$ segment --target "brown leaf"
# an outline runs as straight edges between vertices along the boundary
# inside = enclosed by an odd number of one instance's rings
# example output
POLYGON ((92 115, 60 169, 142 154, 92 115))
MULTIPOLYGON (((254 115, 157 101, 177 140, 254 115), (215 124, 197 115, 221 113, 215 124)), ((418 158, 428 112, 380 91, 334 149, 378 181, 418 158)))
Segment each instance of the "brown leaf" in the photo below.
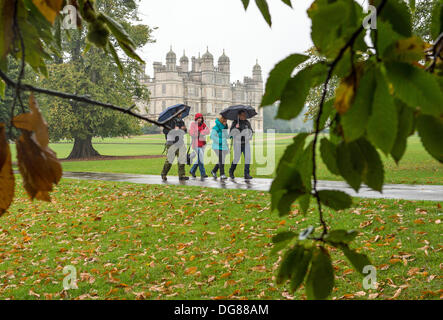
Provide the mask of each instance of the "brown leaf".
POLYGON ((0 60, 6 57, 11 47, 13 40, 14 35, 13 28, 13 18, 14 6, 15 0, 5 0, 0 2, 0 19, 1 23, 0 29, 1 27, 0 38, 0 60))
POLYGON ((185 275, 193 274, 196 273, 197 269, 197 267, 193 266, 195 267, 190 267, 185 270, 185 275))
POLYGON ((49 192, 53 191, 53 184, 58 184, 58 183, 62 176, 62 169, 61 165, 57 159, 55 154, 49 147, 41 147, 38 143, 34 134, 26 130, 22 130, 22 134, 16 142, 18 166, 24 182, 24 187, 31 198, 46 201, 50 201, 49 192))
POLYGON ((0 217, 8 209, 12 202, 14 195, 14 188, 15 184, 13 172, 12 167, 10 147, 9 146, 6 139, 6 132, 4 124, 0 123, 0 217))
POLYGON ((36 136, 37 141, 42 148, 47 147, 49 143, 49 138, 48 127, 46 122, 43 117, 36 101, 33 94, 31 94, 29 99, 29 103, 31 112, 18 115, 13 119, 13 123, 16 128, 34 132, 36 136))

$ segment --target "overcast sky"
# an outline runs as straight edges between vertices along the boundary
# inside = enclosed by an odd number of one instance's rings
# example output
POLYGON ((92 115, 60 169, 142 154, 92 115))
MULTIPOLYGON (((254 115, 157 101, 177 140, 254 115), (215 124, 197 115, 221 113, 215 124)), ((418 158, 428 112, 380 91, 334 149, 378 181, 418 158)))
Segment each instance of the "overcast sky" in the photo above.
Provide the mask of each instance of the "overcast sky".
POLYGON ((177 56, 177 64, 185 49, 188 58, 206 52, 206 46, 214 56, 215 65, 224 48, 231 61, 231 81, 242 80, 244 76, 251 76, 253 67, 257 58, 262 68, 265 80, 269 72, 277 62, 294 52, 302 53, 312 45, 310 38, 310 21, 305 13, 313 0, 293 0, 293 9, 287 6, 280 0, 268 0, 273 21, 272 29, 268 26, 255 5, 255 1, 251 0, 250 6, 245 13, 241 0, 142 0, 140 6, 140 16, 145 24, 159 28, 153 33, 157 42, 146 46, 141 53, 142 57, 147 61, 147 72, 151 77, 153 73, 152 62, 157 61, 165 62, 165 57, 171 45, 177 56))

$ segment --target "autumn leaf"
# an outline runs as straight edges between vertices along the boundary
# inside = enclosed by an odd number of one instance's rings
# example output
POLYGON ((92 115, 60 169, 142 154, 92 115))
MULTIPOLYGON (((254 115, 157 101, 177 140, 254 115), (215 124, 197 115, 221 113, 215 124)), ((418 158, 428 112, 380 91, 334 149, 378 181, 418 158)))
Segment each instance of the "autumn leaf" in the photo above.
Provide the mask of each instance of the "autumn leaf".
POLYGON ((11 159, 11 154, 9 146, 7 142, 6 136, 6 132, 4 124, 0 122, 0 215, 1 217, 9 207, 12 202, 14 195, 14 187, 15 185, 11 159))
POLYGON ((354 100, 355 94, 359 83, 359 79, 362 72, 362 65, 356 65, 354 69, 350 75, 342 79, 339 85, 336 90, 335 95, 336 97, 334 102, 334 106, 338 113, 342 115, 348 111, 352 104, 354 100))
POLYGON ((13 38, 14 34, 13 29, 13 16, 12 12, 14 11, 14 2, 16 1, 10 0, 1 1, 0 6, 1 27, 0 28, 0 61, 8 54, 13 38))
POLYGON ((54 23, 56 17, 59 13, 62 8, 63 0, 33 0, 34 5, 35 5, 48 21, 52 24, 54 23))
POLYGON ((40 146, 44 148, 48 146, 49 142, 49 138, 48 127, 46 122, 43 117, 33 94, 31 94, 29 100, 29 104, 31 112, 18 115, 13 119, 13 123, 16 128, 34 132, 37 140, 40 146))
POLYGON ((41 147, 38 143, 34 134, 26 130, 22 130, 22 133, 16 143, 18 164, 19 170, 23 178, 24 183, 24 187, 31 199, 37 198, 35 199, 46 201, 50 201, 49 192, 53 191, 53 184, 58 184, 58 183, 62 176, 62 169, 61 165, 57 159, 55 154, 49 147, 41 147))
POLYGON ((190 267, 186 269, 185 272, 186 275, 192 274, 196 273, 197 269, 197 267, 190 267))

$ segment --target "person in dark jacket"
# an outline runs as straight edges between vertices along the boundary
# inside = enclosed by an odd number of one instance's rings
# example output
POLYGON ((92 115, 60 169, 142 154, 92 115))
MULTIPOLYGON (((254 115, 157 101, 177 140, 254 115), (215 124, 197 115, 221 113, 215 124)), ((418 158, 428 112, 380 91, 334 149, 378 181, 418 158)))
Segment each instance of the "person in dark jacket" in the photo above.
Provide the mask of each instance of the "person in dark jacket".
POLYGON ((165 134, 167 155, 163 168, 161 175, 163 181, 167 181, 167 175, 172 166, 173 162, 176 156, 178 161, 178 166, 179 180, 181 181, 190 179, 187 177, 185 172, 186 156, 186 147, 184 141, 184 134, 186 133, 187 129, 185 124, 181 117, 181 114, 178 114, 177 116, 166 123, 168 127, 173 128, 170 130, 164 127, 163 132, 165 134))
POLYGON ((227 119, 220 115, 218 119, 216 119, 214 128, 212 128, 210 137, 213 142, 212 144, 212 148, 216 154, 218 159, 218 162, 212 170, 211 173, 215 179, 217 177, 217 172, 220 168, 220 179, 223 180, 227 179, 224 169, 225 158, 229 151, 228 142, 227 144, 228 132, 227 119))
POLYGON ((236 169, 237 165, 240 160, 242 154, 244 154, 245 161, 244 172, 244 179, 249 180, 253 178, 250 174, 251 155, 250 146, 250 141, 252 138, 254 132, 250 123, 247 119, 245 110, 239 112, 238 120, 234 120, 231 126, 230 132, 230 136, 233 140, 234 153, 234 157, 233 161, 229 170, 229 175, 231 179, 235 179, 234 173, 236 169))
POLYGON ((201 169, 200 170, 201 178, 207 178, 204 165, 204 150, 206 143, 206 137, 209 133, 209 128, 204 121, 203 115, 200 113, 195 114, 195 122, 191 122, 189 133, 192 138, 192 147, 197 154, 197 158, 193 166, 191 168, 190 173, 195 179, 197 168, 201 169))

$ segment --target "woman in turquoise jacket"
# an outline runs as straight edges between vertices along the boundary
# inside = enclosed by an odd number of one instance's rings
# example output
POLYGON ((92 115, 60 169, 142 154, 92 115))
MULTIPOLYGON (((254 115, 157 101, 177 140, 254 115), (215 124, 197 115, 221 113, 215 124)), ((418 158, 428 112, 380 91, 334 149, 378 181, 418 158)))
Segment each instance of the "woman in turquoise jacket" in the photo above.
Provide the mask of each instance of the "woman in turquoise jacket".
POLYGON ((229 133, 228 132, 227 119, 220 115, 215 122, 215 126, 212 128, 210 137, 212 141, 212 148, 216 154, 218 158, 218 162, 215 166, 211 172, 214 178, 217 178, 217 172, 220 168, 220 180, 228 179, 225 175, 224 167, 225 159, 226 155, 229 153, 228 142, 229 133))

